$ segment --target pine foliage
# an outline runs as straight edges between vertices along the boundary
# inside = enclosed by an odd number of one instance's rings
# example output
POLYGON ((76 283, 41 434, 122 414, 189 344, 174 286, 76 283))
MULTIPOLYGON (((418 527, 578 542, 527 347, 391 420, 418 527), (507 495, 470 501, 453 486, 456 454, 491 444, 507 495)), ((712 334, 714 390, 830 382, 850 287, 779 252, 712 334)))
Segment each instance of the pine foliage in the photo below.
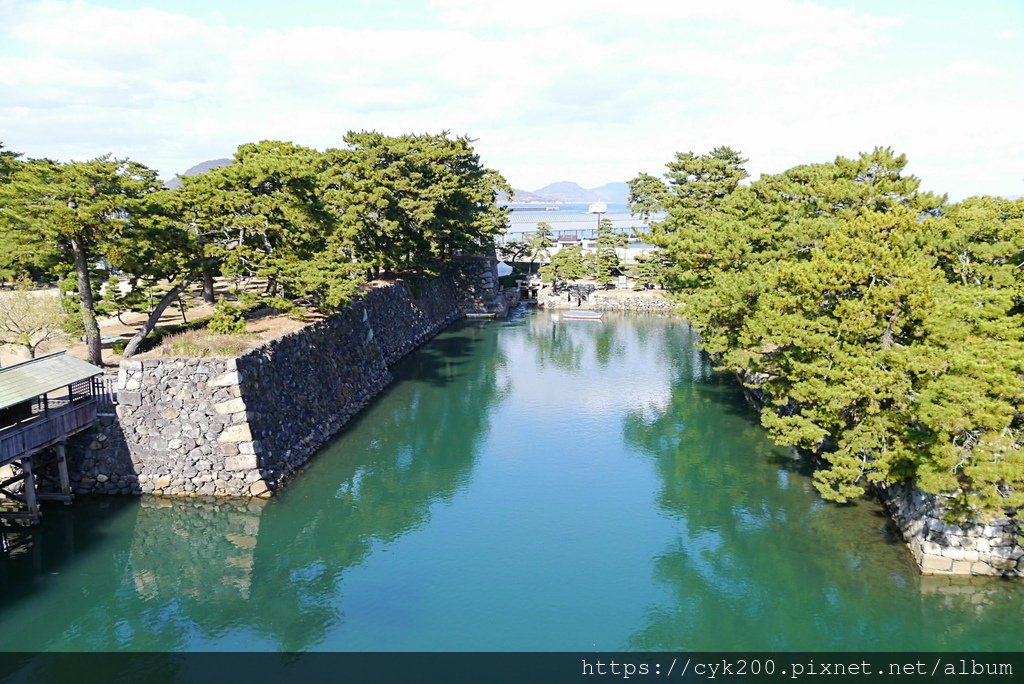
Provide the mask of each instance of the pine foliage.
POLYGON ((742 185, 744 159, 728 148, 718 148, 705 156, 677 155, 663 180, 641 175, 631 185, 635 209, 665 209, 668 217, 652 225, 650 239, 661 248, 665 280, 683 296, 688 314, 702 331, 702 345, 725 367, 739 373, 763 400, 762 423, 777 442, 812 452, 822 461, 815 482, 824 497, 842 502, 863 493, 867 482, 914 482, 927 491, 945 495, 961 514, 998 511, 1024 506, 1024 417, 1019 409, 1024 401, 1024 273, 1024 202, 982 196, 949 206, 944 197, 921 191, 919 179, 904 173, 907 159, 886 148, 824 164, 804 165, 742 185))

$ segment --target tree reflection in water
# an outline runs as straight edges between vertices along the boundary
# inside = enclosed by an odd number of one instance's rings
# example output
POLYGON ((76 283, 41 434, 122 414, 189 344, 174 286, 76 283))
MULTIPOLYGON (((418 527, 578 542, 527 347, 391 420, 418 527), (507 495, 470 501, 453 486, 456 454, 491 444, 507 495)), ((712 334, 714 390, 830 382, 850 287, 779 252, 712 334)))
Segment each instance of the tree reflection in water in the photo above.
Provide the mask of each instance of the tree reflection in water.
POLYGON ((20 624, 27 636, 18 645, 23 650, 249 650, 307 650, 345 621, 340 609, 343 576, 377 546, 385 545, 428 521, 431 506, 452 496, 470 480, 490 413, 510 384, 495 333, 481 334, 479 325, 467 324, 444 333, 431 344, 395 366, 396 382, 316 457, 274 500, 156 499, 81 502, 61 515, 51 515, 19 554, 0 556, 3 620, 20 624), (51 578, 83 561, 95 567, 88 573, 98 584, 71 593, 73 605, 51 578), (19 600, 37 584, 44 607, 48 596, 62 596, 61 604, 41 609, 39 603, 18 615, 19 600))
MULTIPOLYGON (((1001 642, 1009 651, 1019 646, 1013 635, 1000 636, 976 623, 977 614, 965 617, 960 606, 943 605, 935 599, 930 579, 920 577, 889 518, 875 500, 862 499, 845 506, 823 503, 812 486, 810 464, 768 440, 734 380, 713 371, 709 359, 692 353, 691 339, 679 338, 667 342, 677 373, 668 407, 652 415, 634 411, 624 419, 625 440, 653 460, 662 484, 657 500, 664 515, 678 521, 677 536, 653 562, 656 577, 669 591, 673 601, 650 607, 644 625, 633 634, 624 648, 639 650, 914 650, 944 647, 968 649, 981 640, 1001 642), (951 624, 958 633, 934 634, 934 624, 951 624)), ((977 598, 981 590, 1006 589, 991 581, 972 584, 970 578, 955 578, 951 583, 977 598)), ((993 624, 1003 621, 999 602, 985 602, 993 624)), ((947 589, 944 599, 959 597, 958 589, 947 589)))
MULTIPOLYGON (((540 312, 513 321, 458 324, 399 365, 396 382, 270 501, 81 499, 71 510, 49 507, 42 528, 20 538, 20 551, 0 558, 0 634, 16 634, 22 650, 251 650, 512 648, 672 650, 1017 649, 1024 583, 920 577, 878 506, 869 500, 842 507, 821 502, 804 463, 768 441, 732 379, 715 373, 680 319, 607 314, 599 325, 540 312)), ((43 680, 68 681, 68 673, 48 664, 43 680)))

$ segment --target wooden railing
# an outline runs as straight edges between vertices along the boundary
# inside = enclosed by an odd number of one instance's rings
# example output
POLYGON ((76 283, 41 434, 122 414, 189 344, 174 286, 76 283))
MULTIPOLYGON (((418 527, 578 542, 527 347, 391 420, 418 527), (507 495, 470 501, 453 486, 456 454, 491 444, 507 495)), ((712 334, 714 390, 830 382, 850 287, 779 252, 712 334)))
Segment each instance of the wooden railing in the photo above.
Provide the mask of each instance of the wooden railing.
POLYGON ((95 390, 98 403, 98 412, 106 414, 114 414, 117 403, 117 373, 111 373, 96 377, 95 384, 95 390))
POLYGON ((97 413, 97 402, 94 398, 45 415, 41 415, 17 425, 0 430, 0 465, 29 455, 34 452, 63 440, 93 424, 97 413))

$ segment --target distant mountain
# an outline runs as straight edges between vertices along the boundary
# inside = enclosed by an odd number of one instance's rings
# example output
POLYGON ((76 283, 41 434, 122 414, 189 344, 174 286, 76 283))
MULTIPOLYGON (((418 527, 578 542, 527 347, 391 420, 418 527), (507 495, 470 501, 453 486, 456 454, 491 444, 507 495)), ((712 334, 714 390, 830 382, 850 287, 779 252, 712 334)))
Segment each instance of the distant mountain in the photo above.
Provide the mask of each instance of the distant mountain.
MULTIPOLYGON (((529 202, 550 203, 556 199, 551 196, 544 196, 524 190, 513 188, 513 201, 519 203, 529 202)), ((508 203, 510 198, 503 192, 498 192, 497 203, 508 203)))
MULTIPOLYGON (((179 176, 196 176, 215 168, 231 164, 233 160, 225 158, 209 160, 200 163, 179 174, 179 176)), ((178 177, 168 181, 164 184, 167 189, 174 189, 180 187, 181 183, 178 177)))
POLYGON ((554 202, 556 198, 550 195, 544 195, 523 190, 518 189, 514 189, 514 201, 519 202, 535 202, 550 203, 554 202))
POLYGON ((562 202, 577 202, 584 203, 596 201, 599 197, 597 193, 591 190, 585 189, 573 182, 567 181, 553 183, 534 191, 536 194, 553 197, 562 202))
POLYGON ((627 183, 621 182, 615 182, 591 189, 585 189, 576 183, 567 181, 550 184, 535 191, 536 194, 552 197, 562 202, 583 203, 591 203, 600 199, 608 203, 616 203, 623 204, 627 202, 629 192, 627 183))
POLYGON ((590 190, 600 196, 600 199, 608 203, 624 204, 628 202, 629 192, 628 184, 624 182, 612 182, 590 190))

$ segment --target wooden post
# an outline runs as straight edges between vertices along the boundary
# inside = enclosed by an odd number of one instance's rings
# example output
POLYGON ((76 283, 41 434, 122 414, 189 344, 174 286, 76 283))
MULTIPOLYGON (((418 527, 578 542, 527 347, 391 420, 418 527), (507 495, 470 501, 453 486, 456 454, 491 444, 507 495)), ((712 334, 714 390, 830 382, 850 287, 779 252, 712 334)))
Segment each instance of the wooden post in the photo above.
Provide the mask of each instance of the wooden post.
POLYGON ((35 480, 32 463, 32 455, 21 458, 21 465, 25 476, 24 481, 24 493, 28 516, 32 524, 37 524, 41 517, 36 496, 35 480))
POLYGON ((56 446, 57 463, 60 481, 61 491, 65 498, 64 501, 65 505, 70 505, 72 501, 72 493, 66 460, 65 447, 65 442, 59 442, 56 446))

